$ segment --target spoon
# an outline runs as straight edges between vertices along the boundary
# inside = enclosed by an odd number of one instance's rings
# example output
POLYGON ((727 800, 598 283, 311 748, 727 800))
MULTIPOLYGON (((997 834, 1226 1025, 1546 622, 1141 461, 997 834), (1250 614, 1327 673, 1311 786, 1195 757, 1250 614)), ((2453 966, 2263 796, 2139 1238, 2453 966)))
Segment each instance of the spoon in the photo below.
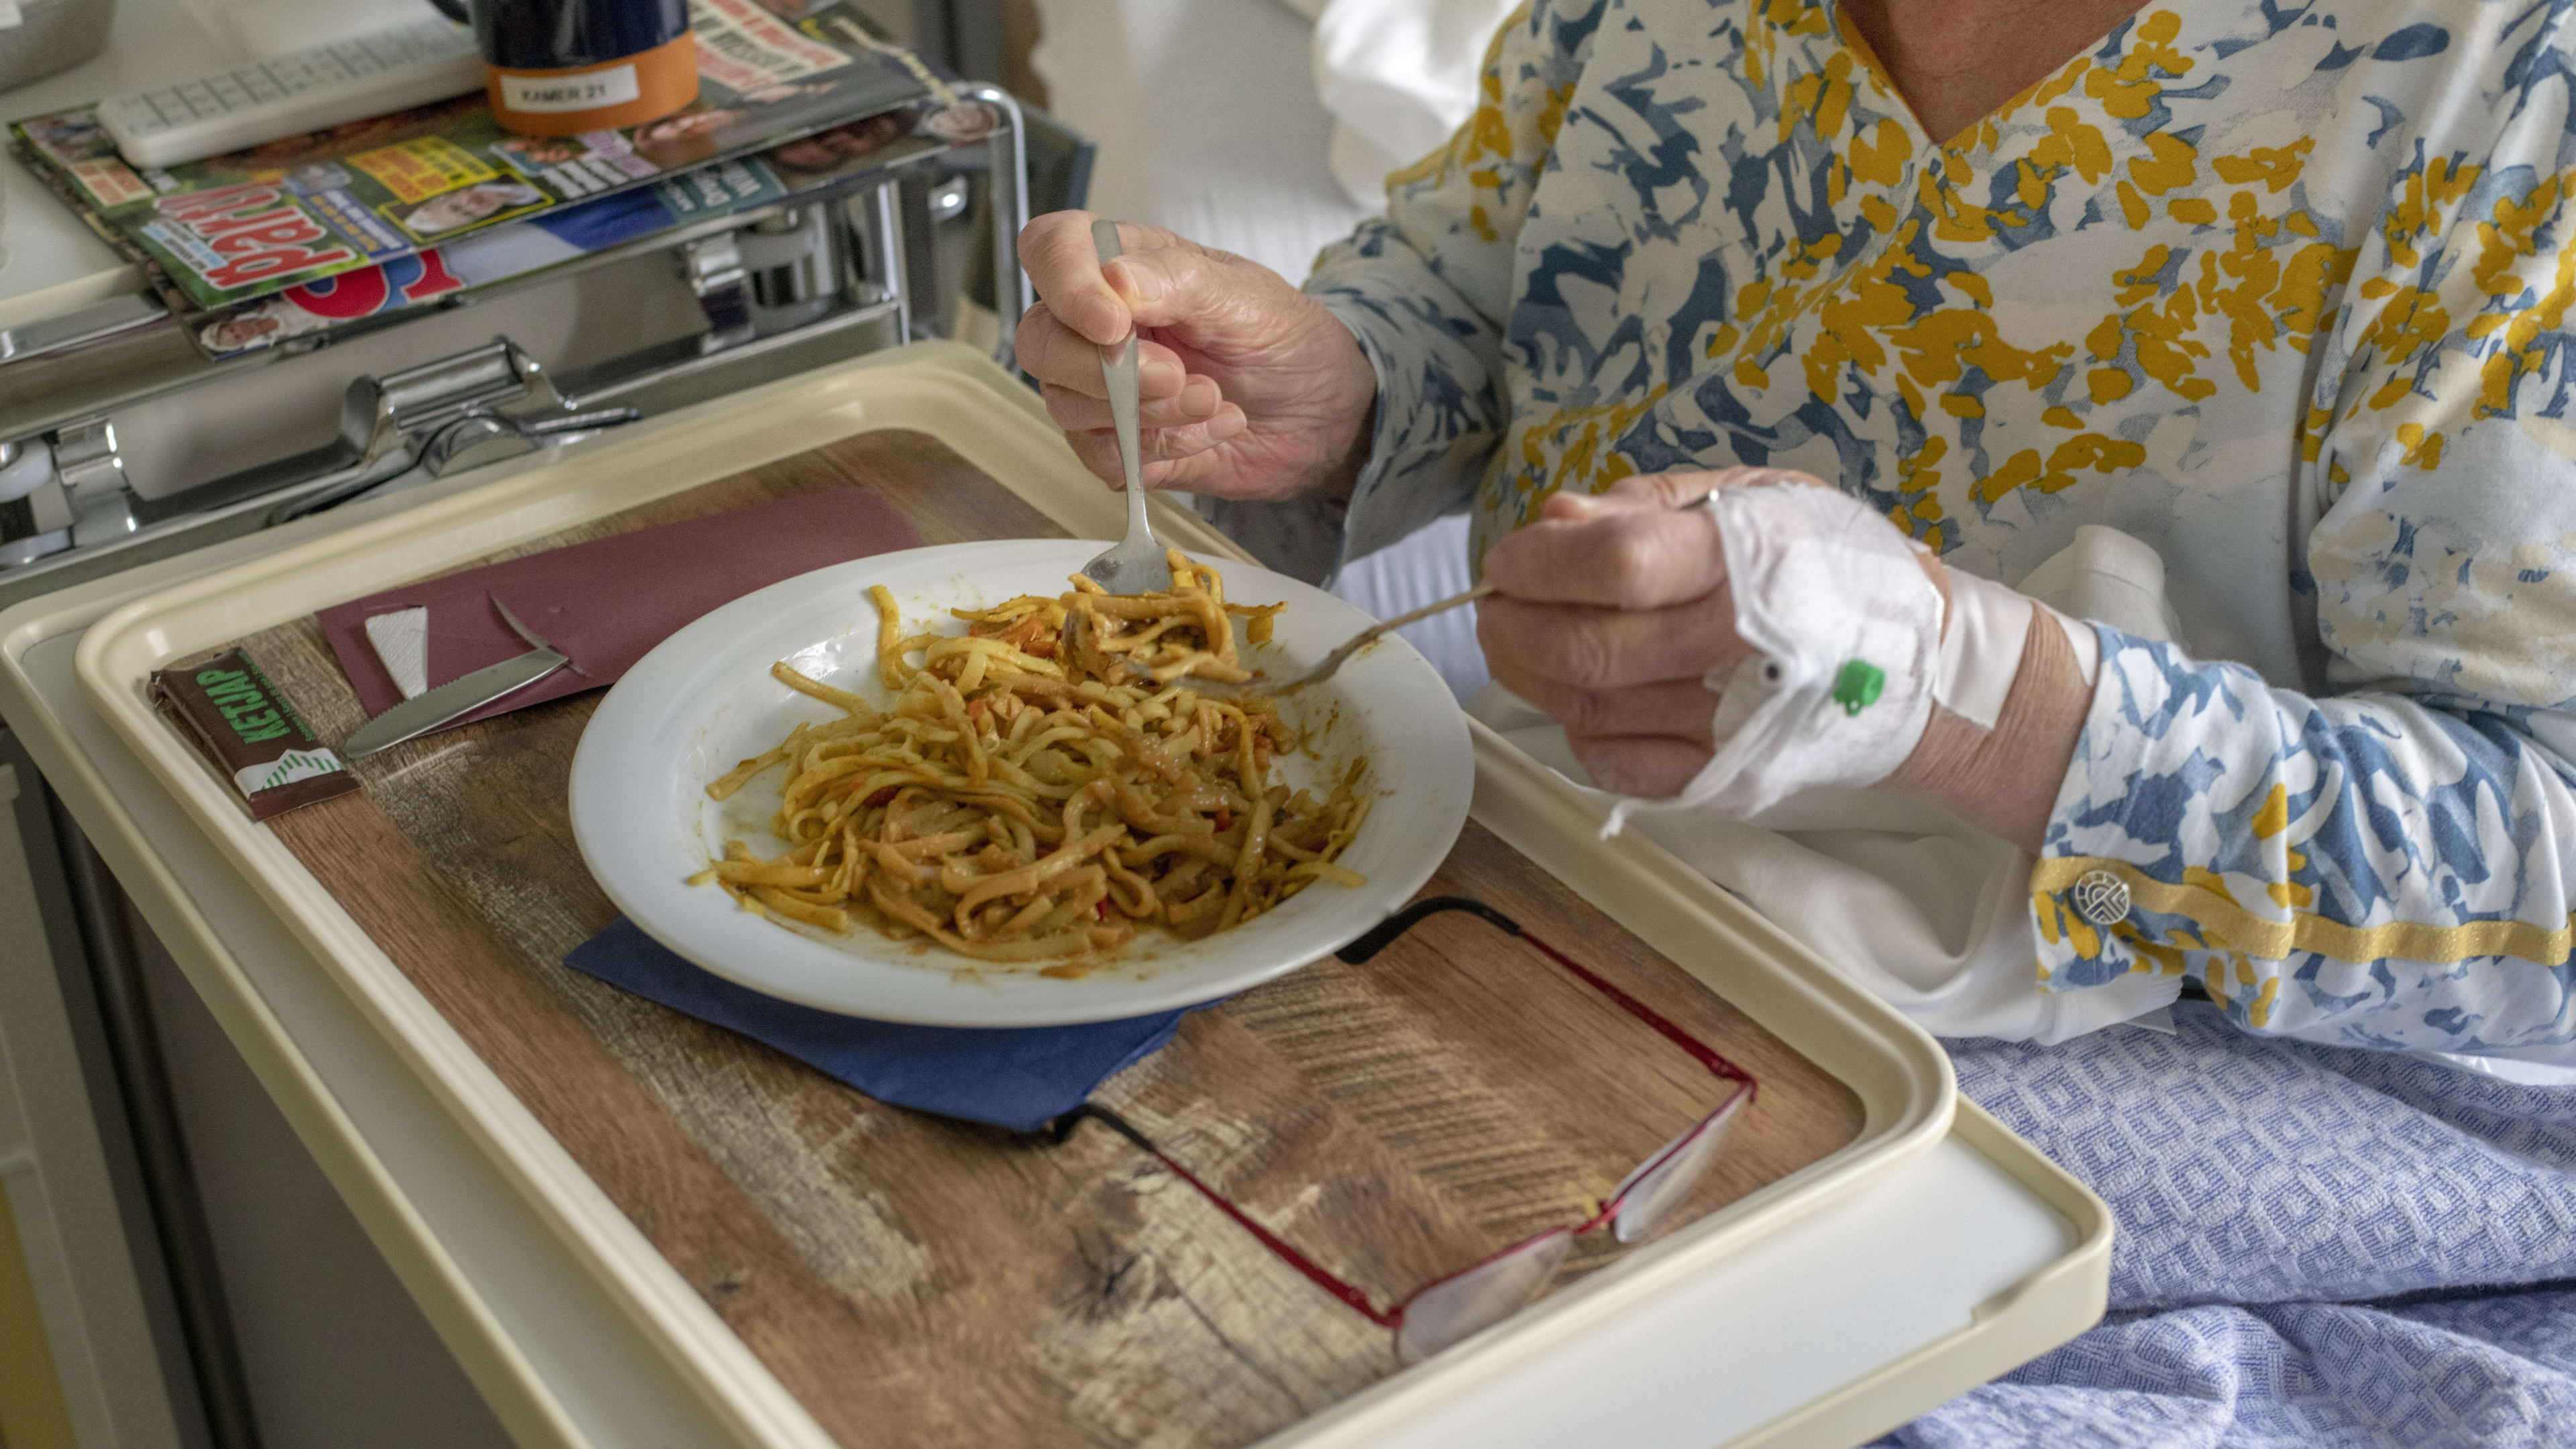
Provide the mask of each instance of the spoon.
MULTIPOLYGON (((1120 543, 1087 562, 1079 571, 1113 593, 1136 594, 1170 591, 1174 581, 1164 549, 1154 538, 1147 515, 1146 491, 1141 479, 1141 451, 1139 428, 1138 339, 1134 325, 1115 361, 1104 353, 1103 370, 1123 467, 1128 515, 1127 533, 1120 543)), ((1101 218, 1092 225, 1097 258, 1104 264, 1122 255, 1116 222, 1101 218)))

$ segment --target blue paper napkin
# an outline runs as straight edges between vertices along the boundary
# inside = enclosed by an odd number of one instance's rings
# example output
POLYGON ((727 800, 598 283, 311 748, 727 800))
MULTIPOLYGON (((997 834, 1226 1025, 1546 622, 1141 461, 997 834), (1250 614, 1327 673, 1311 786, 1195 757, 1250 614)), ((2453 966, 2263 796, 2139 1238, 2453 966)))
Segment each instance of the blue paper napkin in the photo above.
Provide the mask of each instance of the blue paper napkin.
POLYGON ((1059 1027, 984 1029, 904 1025, 845 1016, 778 1000, 728 981, 687 962, 622 917, 564 958, 575 969, 675 1009, 763 1042, 882 1102, 1019 1131, 1032 1131, 1084 1102, 1099 1084, 1168 1043, 1186 1009, 1133 1019, 1059 1027))

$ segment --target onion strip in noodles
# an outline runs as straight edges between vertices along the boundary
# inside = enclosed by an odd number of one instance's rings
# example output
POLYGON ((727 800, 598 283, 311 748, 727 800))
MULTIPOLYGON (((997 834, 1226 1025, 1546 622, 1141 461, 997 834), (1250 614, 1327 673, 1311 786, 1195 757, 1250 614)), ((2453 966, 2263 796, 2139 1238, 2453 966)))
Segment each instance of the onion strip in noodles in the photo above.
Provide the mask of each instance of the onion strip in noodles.
POLYGON ((1217 574, 1172 551, 1173 589, 1148 595, 1110 595, 1081 575, 1062 597, 1021 596, 991 609, 951 611, 969 625, 965 635, 906 634, 889 591, 869 589, 880 616, 876 668, 896 700, 889 711, 776 663, 776 679, 843 712, 829 723, 798 725, 780 744, 708 785, 709 796, 724 801, 762 772, 783 765, 787 779, 771 831, 791 848, 764 861, 737 840, 691 883, 721 885, 747 909, 840 933, 862 926, 988 962, 1057 962, 1050 973, 1080 974, 1067 960, 1112 953, 1153 924, 1191 940, 1259 915, 1318 880, 1349 886, 1364 879, 1336 862, 1367 817, 1366 760, 1355 760, 1323 796, 1273 782, 1275 759, 1297 745, 1268 702, 1210 698, 1190 689, 1188 679, 1247 680, 1232 624, 1262 643, 1282 605, 1229 604, 1217 574))

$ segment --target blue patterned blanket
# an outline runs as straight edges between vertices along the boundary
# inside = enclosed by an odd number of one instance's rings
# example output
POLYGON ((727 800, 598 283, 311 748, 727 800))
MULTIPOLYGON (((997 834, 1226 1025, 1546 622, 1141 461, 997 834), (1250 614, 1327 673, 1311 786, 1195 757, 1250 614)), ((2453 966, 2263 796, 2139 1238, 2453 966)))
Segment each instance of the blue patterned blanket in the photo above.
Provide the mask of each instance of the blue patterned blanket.
POLYGON ((2052 1047, 1976 1040, 1950 1043, 1962 1090, 2105 1197, 2118 1215, 2108 1317, 2095 1329, 2000 1380, 1962 1396, 1880 1441, 1884 1449, 1993 1449, 1997 1446, 2117 1446, 2121 1449, 2430 1449, 2576 1445, 2576 1088, 2523 1086, 2426 1059, 2247 1036, 2201 1004, 2176 1007, 2177 1036, 2116 1027, 2052 1047))

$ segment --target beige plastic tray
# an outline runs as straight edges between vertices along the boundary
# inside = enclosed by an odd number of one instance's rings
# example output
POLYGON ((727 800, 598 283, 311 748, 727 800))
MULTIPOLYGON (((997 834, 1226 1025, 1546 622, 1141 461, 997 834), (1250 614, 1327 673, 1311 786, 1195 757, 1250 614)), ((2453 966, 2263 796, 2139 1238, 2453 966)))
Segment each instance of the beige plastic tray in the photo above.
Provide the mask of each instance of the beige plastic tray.
MULTIPOLYGON (((660 419, 568 456, 539 456, 498 469, 489 484, 192 580, 125 606, 91 626, 76 656, 83 692, 279 919, 325 963, 371 1022, 665 1356, 672 1370, 750 1445, 821 1447, 832 1443, 771 1374, 597 1188, 410 982, 269 831, 252 824, 151 709, 144 682, 163 663, 404 580, 440 573, 500 549, 873 428, 928 432, 1077 536, 1115 537, 1124 506, 1082 470, 1029 392, 969 349, 928 343, 778 383, 660 419)), ((1553 1295, 1498 1329, 1376 1386, 1271 1439, 1271 1445, 1361 1445, 1432 1404, 1538 1359, 1920 1153, 1955 1131, 2067 1221, 2072 1245, 2064 1257, 1979 1309, 1969 1325, 1734 1442, 1745 1445, 1848 1443, 2066 1339, 2101 1311, 2111 1222, 2100 1200, 1957 1096, 1947 1059, 1931 1038, 1639 834, 1599 841, 1599 812, 1554 774, 1476 725, 1476 818, 1847 1085, 1864 1105, 1862 1133, 1844 1149, 1553 1295)), ((1197 518, 1157 500, 1157 531, 1184 549, 1242 556, 1197 518)))

